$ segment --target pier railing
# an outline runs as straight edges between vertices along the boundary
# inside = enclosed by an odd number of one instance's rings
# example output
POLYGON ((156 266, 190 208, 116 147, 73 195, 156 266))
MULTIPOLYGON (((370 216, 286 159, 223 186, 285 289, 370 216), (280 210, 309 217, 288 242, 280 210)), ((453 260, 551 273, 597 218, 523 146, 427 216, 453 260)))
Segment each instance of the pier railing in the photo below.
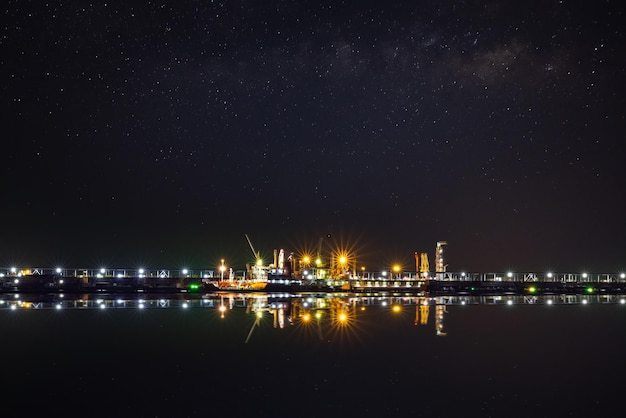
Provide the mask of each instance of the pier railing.
POLYGON ((196 270, 186 269, 156 269, 134 268, 102 268, 98 269, 80 268, 26 268, 22 269, 14 268, 2 268, 0 271, 0 277, 42 276, 53 275, 65 277, 89 279, 130 278, 162 279, 179 278, 193 278, 204 279, 217 277, 216 271, 211 269, 200 269, 196 270))
MULTIPOLYGON (((360 274, 343 279, 344 281, 357 282, 415 282, 419 281, 462 282, 504 282, 527 283, 539 282, 554 283, 626 283, 626 273, 622 272, 606 273, 595 273, 523 272, 442 272, 426 273, 408 272, 396 273, 392 275, 372 272, 360 272, 360 274)), ((118 278, 171 279, 179 278, 200 279, 216 279, 220 277, 220 273, 214 269, 179 269, 107 268, 94 269, 84 268, 27 268, 23 269, 13 268, 0 268, 0 277, 13 277, 45 275, 78 278, 90 280, 118 278)), ((237 278, 245 278, 245 273, 239 271, 235 272, 237 278)))

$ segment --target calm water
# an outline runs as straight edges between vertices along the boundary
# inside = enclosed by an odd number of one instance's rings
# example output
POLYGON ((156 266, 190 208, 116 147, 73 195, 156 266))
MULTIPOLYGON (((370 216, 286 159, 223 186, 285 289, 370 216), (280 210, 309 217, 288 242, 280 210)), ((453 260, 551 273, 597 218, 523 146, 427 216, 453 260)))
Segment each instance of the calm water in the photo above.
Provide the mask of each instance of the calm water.
POLYGON ((0 334, 2 338, 2 397, 5 411, 19 411, 11 416, 129 416, 136 417, 205 416, 315 417, 348 416, 495 416, 499 417, 616 416, 623 407, 626 342, 626 307, 621 296, 580 296, 473 298, 366 297, 327 295, 294 297, 247 295, 183 299, 180 295, 153 300, 85 296, 76 300, 3 295, 0 306, 0 334))

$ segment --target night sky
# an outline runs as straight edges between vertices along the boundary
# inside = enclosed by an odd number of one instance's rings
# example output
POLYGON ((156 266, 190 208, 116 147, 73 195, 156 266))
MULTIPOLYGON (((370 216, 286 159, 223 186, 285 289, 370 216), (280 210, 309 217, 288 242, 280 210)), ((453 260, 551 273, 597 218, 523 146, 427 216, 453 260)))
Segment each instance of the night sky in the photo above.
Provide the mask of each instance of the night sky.
POLYGON ((242 270, 253 255, 244 234, 268 260, 274 247, 297 251, 344 246, 356 251, 357 263, 373 270, 397 261, 411 271, 414 251, 427 252, 433 267, 436 241, 447 241, 448 271, 579 271, 616 272, 626 268, 623 134, 624 130, 626 53, 622 1, 404 1, 307 2, 297 1, 47 2, 15 0, 3 5, 0 30, 0 112, 2 131, 0 265, 90 267, 214 267, 221 257, 242 270))

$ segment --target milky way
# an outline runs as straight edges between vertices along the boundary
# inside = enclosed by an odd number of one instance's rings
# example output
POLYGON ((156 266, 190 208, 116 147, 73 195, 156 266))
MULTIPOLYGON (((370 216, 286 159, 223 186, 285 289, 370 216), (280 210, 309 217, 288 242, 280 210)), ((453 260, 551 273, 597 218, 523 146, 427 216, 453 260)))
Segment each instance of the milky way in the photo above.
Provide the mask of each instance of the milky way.
POLYGON ((433 253, 436 240, 447 240, 450 270, 552 269, 616 271, 624 267, 624 212, 621 135, 624 130, 624 17, 619 2, 383 2, 310 2, 240 1, 116 2, 100 4, 10 1, 3 7, 0 45, 2 137, 3 234, 0 255, 2 263, 95 265, 104 261, 122 266, 138 263, 212 265, 223 256, 243 265, 251 255, 244 233, 266 254, 278 246, 297 250, 316 247, 321 237, 326 245, 347 244, 375 267, 400 259, 409 269, 414 250, 433 253))

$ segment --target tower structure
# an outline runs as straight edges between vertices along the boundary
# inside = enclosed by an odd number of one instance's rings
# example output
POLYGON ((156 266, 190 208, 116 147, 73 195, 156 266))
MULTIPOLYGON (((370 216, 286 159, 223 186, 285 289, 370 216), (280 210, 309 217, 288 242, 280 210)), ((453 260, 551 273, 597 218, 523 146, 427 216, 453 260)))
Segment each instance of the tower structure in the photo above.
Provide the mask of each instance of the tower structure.
POLYGON ((426 277, 430 276, 429 275, 429 265, 428 254, 426 253, 421 253, 420 256, 421 260, 420 265, 420 270, 421 276, 426 277))
POLYGON ((447 243, 446 241, 438 241, 436 245, 436 273, 442 273, 446 272, 447 265, 445 264, 444 263, 444 249, 443 247, 448 244, 447 243))

